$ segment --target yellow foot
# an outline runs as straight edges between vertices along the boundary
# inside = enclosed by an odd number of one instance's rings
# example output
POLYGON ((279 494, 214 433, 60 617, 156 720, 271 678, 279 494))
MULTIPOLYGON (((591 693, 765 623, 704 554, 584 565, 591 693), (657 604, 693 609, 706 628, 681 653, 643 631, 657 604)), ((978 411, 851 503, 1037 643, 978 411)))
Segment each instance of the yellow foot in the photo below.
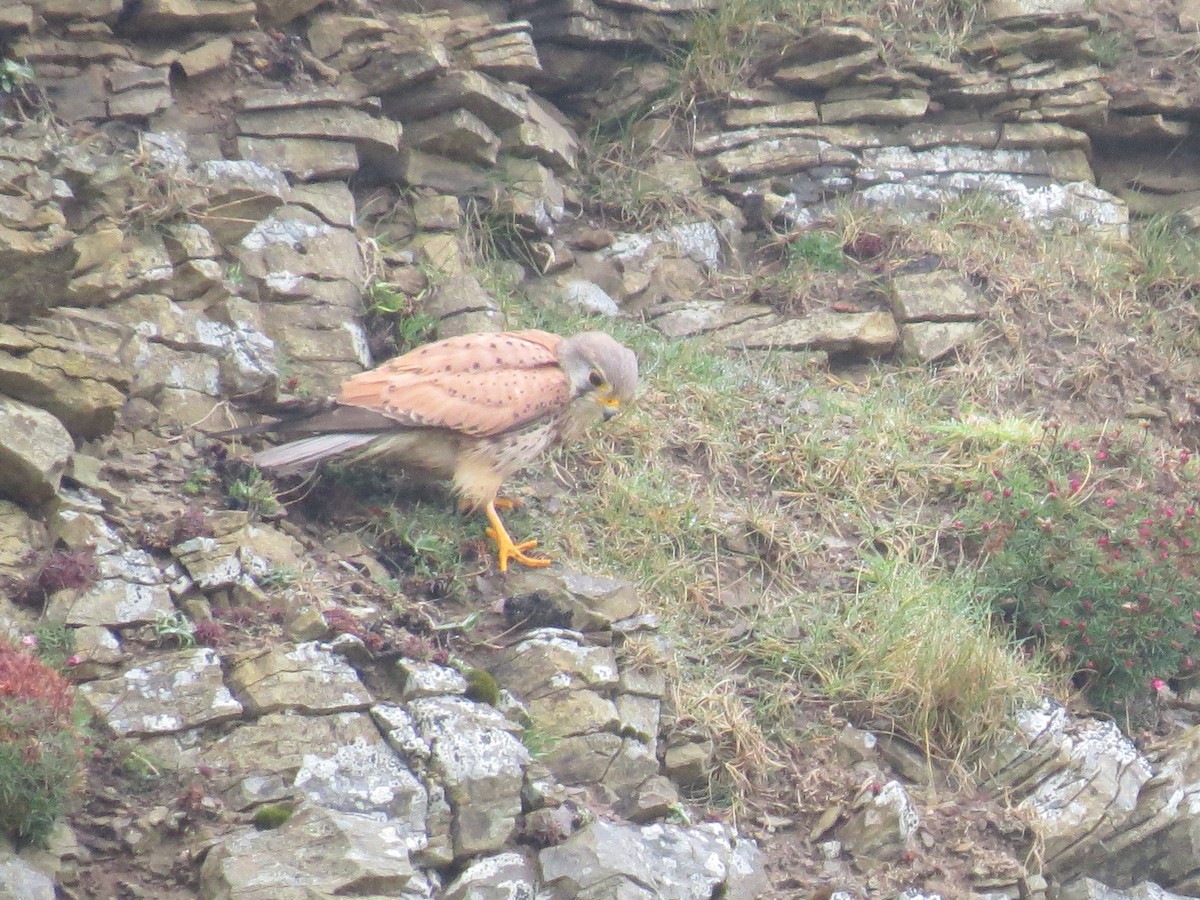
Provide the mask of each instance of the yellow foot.
POLYGON ((493 500, 485 505, 485 513, 490 523, 486 533, 496 544, 498 561, 501 572, 506 572, 510 558, 528 567, 548 567, 552 562, 549 558, 531 557, 525 551, 533 549, 537 544, 537 540, 528 540, 518 544, 513 541, 496 511, 496 504, 493 500))

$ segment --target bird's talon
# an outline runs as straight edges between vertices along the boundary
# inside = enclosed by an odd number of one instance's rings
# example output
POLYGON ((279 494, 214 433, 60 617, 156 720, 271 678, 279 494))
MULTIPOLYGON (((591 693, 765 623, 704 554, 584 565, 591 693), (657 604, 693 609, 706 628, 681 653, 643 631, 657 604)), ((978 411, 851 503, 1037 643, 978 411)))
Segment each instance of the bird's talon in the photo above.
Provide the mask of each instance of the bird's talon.
POLYGON ((512 540, 495 510, 493 501, 484 507, 490 524, 484 533, 496 543, 498 561, 501 572, 506 572, 510 559, 529 567, 538 568, 550 566, 552 561, 546 558, 529 556, 526 552, 537 546, 537 540, 527 540, 518 544, 512 540))
POLYGON ((512 546, 507 552, 500 551, 500 567, 502 572, 506 572, 508 559, 512 559, 528 567, 537 568, 548 567, 553 563, 550 559, 542 557, 531 557, 524 552, 533 548, 537 545, 537 540, 529 540, 512 546))

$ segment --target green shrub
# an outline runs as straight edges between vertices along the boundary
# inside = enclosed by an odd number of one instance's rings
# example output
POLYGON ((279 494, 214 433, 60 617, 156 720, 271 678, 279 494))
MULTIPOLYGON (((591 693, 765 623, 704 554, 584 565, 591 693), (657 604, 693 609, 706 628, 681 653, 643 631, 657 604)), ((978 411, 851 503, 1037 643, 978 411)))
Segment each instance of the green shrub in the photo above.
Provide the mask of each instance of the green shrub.
POLYGON ((1116 431, 1063 438, 1050 430, 1044 443, 1011 458, 984 483, 971 486, 960 523, 970 545, 978 554, 979 593, 1025 637, 1039 641, 1051 657, 1068 666, 1092 700, 1110 708, 1164 688, 1166 680, 1194 678, 1200 653, 1200 504, 1195 468, 1188 452, 1155 452, 1146 436, 1116 431))
POLYGON ((72 717, 73 695, 69 681, 33 653, 0 639, 0 830, 20 841, 38 844, 45 841, 79 779, 82 763, 82 739, 72 717))

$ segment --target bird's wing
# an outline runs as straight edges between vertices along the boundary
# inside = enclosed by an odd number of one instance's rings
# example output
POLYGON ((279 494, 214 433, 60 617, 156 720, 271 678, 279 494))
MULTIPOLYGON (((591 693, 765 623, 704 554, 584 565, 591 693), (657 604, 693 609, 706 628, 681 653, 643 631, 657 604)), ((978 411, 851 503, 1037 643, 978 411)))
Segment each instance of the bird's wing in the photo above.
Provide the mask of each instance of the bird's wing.
POLYGON ((336 402, 381 414, 398 423, 409 426, 442 428, 477 437, 494 436, 565 406, 570 401, 568 380, 556 361, 559 336, 532 330, 460 336, 426 345, 344 382, 336 402))

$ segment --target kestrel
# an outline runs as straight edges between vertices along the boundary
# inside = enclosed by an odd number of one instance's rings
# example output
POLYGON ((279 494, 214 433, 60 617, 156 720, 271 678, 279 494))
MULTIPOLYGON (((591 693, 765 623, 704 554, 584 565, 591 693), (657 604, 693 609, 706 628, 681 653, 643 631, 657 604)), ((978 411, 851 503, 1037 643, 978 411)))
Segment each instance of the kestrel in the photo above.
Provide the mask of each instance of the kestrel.
POLYGON ((301 419, 275 423, 271 431, 309 435, 255 454, 252 462, 263 469, 286 473, 310 469, 327 458, 396 465, 418 478, 450 480, 464 507, 483 510, 491 526, 486 531, 496 544, 500 571, 507 571, 510 559, 532 567, 548 566, 551 560, 527 555, 537 541, 514 543, 496 510, 500 483, 554 445, 577 437, 592 420, 609 419, 633 399, 638 377, 636 354, 603 332, 585 332, 566 339, 537 329, 511 332, 468 334, 427 344, 347 380, 326 407, 301 419))

